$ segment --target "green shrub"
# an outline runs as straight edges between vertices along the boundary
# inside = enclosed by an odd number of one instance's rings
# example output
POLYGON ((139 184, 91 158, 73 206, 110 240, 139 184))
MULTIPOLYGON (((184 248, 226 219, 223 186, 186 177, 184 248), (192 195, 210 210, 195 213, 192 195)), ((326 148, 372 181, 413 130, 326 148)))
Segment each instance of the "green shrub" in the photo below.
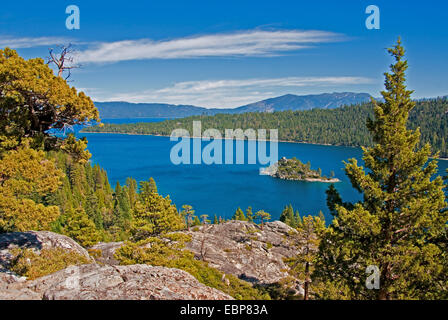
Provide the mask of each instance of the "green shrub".
POLYGON ((55 248, 51 249, 42 249, 39 254, 31 249, 18 249, 12 250, 13 257, 10 270, 21 276, 24 276, 31 280, 50 274, 63 269, 71 265, 87 264, 89 261, 86 257, 79 254, 78 253, 61 248, 55 248))

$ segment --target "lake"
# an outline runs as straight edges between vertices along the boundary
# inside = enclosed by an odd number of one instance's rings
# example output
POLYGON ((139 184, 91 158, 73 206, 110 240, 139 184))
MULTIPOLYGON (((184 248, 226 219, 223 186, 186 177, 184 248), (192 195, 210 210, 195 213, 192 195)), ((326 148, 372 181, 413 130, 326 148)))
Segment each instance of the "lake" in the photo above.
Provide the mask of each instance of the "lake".
MULTIPOLYGON (((284 207, 290 204, 303 215, 318 214, 320 210, 331 220, 326 204, 325 190, 330 186, 326 183, 281 180, 259 174, 260 164, 206 165, 207 164, 173 165, 170 160, 170 150, 178 142, 170 141, 169 137, 141 135, 108 134, 100 133, 77 133, 77 136, 85 136, 89 140, 88 148, 92 155, 92 161, 107 170, 110 183, 114 187, 118 180, 123 185, 127 177, 132 177, 139 181, 154 177, 160 194, 169 195, 178 208, 185 204, 193 205, 197 215, 208 214, 211 218, 214 214, 230 218, 239 206, 244 210, 251 205, 254 212, 262 209, 270 213, 273 220, 278 219, 284 207)), ((329 175, 332 170, 341 181, 335 184, 344 201, 355 201, 361 197, 352 187, 343 170, 344 166, 343 161, 353 157, 361 161, 362 153, 360 148, 279 142, 278 157, 296 157, 305 163, 310 161, 312 169, 321 168, 324 175, 329 175)), ((103 119, 103 123, 126 123, 150 121, 160 121, 164 119, 103 119)), ((440 160, 438 165, 441 173, 448 168, 448 161, 440 160)), ((202 141, 203 147, 210 142, 202 141)), ((247 141, 245 141, 245 149, 247 154, 247 141)))

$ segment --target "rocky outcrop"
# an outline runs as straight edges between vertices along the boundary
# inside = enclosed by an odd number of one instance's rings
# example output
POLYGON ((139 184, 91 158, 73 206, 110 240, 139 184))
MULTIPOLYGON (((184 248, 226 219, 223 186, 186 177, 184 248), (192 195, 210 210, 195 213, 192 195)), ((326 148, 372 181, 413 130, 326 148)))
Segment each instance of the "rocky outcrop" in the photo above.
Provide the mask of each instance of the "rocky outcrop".
MULTIPOLYGON (((180 232, 191 235, 192 241, 186 244, 186 248, 194 253, 197 259, 204 260, 211 266, 227 274, 232 274, 243 280, 256 284, 272 284, 287 276, 288 268, 282 259, 296 255, 298 250, 288 242, 288 234, 298 232, 282 222, 278 221, 265 223, 263 228, 253 223, 242 221, 231 221, 216 225, 212 224, 202 226, 193 227, 188 231, 180 232)), ((115 251, 124 244, 120 242, 112 242, 110 243, 100 243, 94 246, 90 250, 98 251, 99 256, 94 258, 97 262, 112 265, 119 265, 114 256, 115 251)))
POLYGON ((0 289, 4 287, 9 284, 17 282, 25 281, 26 279, 25 277, 21 277, 6 269, 0 269, 0 289))
POLYGON ((95 258, 96 262, 101 263, 99 264, 114 265, 119 265, 119 261, 115 259, 114 255, 116 250, 122 246, 123 246, 124 242, 101 242, 89 248, 89 250, 93 255, 95 258))
POLYGON ((189 299, 200 300, 227 300, 232 298, 220 291, 206 286, 200 283, 192 276, 184 271, 177 269, 144 265, 112 266, 92 264, 77 266, 73 266, 33 281, 17 282, 4 286, 0 291, 0 299, 35 299, 58 300, 175 300, 185 300, 189 299))
POLYGON ((8 270, 12 261, 14 249, 31 249, 38 254, 44 249, 62 248, 74 252, 94 262, 87 251, 69 237, 46 231, 30 231, 0 234, 0 300, 20 300, 53 299, 59 300, 80 299, 92 299, 109 300, 120 299, 135 300, 174 299, 232 299, 231 297, 218 290, 205 286, 187 272, 177 269, 144 265, 115 266, 117 262, 113 256, 116 249, 124 243, 100 243, 90 249, 93 255, 99 251, 98 262, 70 267, 32 281, 27 281, 25 277, 21 277, 8 270))
POLYGON ((72 251, 84 257, 93 262, 88 252, 76 242, 72 239, 66 236, 47 231, 30 231, 26 232, 17 232, 2 234, 0 234, 0 268, 8 269, 9 266, 13 257, 11 251, 16 248, 25 249, 31 249, 38 254, 39 254, 42 249, 47 249, 62 248, 69 251, 72 251))
POLYGON ((297 232, 280 221, 265 223, 264 227, 243 221, 232 221, 221 224, 215 225, 207 225, 193 228, 188 232, 192 237, 192 241, 187 244, 187 249, 193 251, 198 259, 206 260, 209 265, 225 273, 235 275, 244 280, 259 284, 269 284, 274 283, 287 276, 287 267, 283 261, 284 258, 293 256, 297 253, 297 249, 293 248, 288 241, 288 234, 297 232))
MULTIPOLYGON (((233 299, 229 296, 218 290, 203 285, 187 272, 177 269, 144 265, 120 266, 114 257, 115 252, 124 243, 99 243, 88 250, 95 258, 97 263, 72 266, 29 282, 7 270, 12 257, 11 251, 15 248, 29 248, 38 253, 41 249, 62 248, 76 252, 90 259, 87 251, 71 239, 65 236, 44 231, 38 232, 31 231, 22 233, 13 233, 0 235, 0 299, 59 299, 63 300, 74 299, 98 299, 103 300, 126 299, 233 299)), ((287 267, 283 260, 296 254, 298 250, 289 243, 289 235, 296 231, 280 221, 265 223, 263 227, 250 222, 238 221, 230 221, 216 225, 206 225, 194 227, 189 231, 180 231, 190 235, 192 240, 186 244, 186 248, 194 253, 196 258, 205 261, 211 266, 227 274, 231 274, 254 284, 267 285, 275 283, 287 276, 287 267)))

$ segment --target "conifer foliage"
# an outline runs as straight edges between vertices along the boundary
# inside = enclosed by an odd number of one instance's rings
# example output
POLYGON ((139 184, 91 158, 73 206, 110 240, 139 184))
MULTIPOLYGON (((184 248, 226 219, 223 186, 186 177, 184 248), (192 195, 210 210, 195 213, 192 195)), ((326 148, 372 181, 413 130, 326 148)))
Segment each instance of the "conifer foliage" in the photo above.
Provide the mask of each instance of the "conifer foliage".
POLYGON ((336 217, 321 243, 321 263, 318 269, 325 277, 341 283, 341 287, 346 286, 350 289, 350 298, 388 299, 407 298, 447 298, 446 247, 446 226, 448 219, 442 177, 434 177, 437 172, 437 160, 427 161, 431 154, 429 143, 419 149, 420 135, 419 129, 411 130, 406 127, 409 114, 416 104, 411 99, 412 92, 406 89, 405 74, 408 64, 404 57, 405 51, 400 41, 388 51, 396 61, 390 66, 391 72, 385 74, 385 91, 381 92, 384 99, 382 103, 374 101, 374 119, 369 119, 367 125, 375 144, 372 148, 363 148, 365 168, 359 165, 355 159, 351 159, 346 165, 345 170, 354 188, 363 194, 363 200, 354 204, 343 203, 335 189, 330 190, 329 204, 336 217), (367 266, 377 266, 380 274, 380 289, 370 289, 366 287, 367 266))
POLYGON ((48 134, 49 129, 60 129, 64 130, 76 124, 82 124, 92 120, 99 120, 99 114, 91 99, 82 92, 78 92, 74 87, 70 87, 62 77, 55 76, 52 69, 40 58, 26 60, 19 56, 15 50, 7 48, 0 50, 0 152, 13 148, 20 144, 24 138, 31 138, 35 147, 44 145, 47 149, 57 145, 58 139, 48 134))
POLYGON ((27 143, 17 149, 6 153, 0 162, 0 232, 8 232, 32 230, 44 230, 50 228, 51 224, 59 217, 59 207, 49 204, 47 197, 57 191, 61 183, 60 179, 63 175, 62 171, 57 168, 51 159, 47 159, 43 151, 32 150, 27 143))

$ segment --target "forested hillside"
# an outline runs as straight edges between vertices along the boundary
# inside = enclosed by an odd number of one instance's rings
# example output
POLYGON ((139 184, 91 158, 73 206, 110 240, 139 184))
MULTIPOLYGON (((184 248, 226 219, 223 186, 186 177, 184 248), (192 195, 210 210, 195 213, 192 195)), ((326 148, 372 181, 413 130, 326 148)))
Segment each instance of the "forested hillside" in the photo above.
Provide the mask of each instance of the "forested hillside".
MULTIPOLYGON (((95 126, 85 128, 84 132, 98 132, 169 135, 175 128, 185 128, 192 134, 192 121, 201 119, 203 131, 209 128, 216 128, 223 133, 225 129, 250 128, 279 129, 279 140, 295 142, 304 142, 324 144, 352 146, 372 146, 372 139, 365 125, 367 118, 373 116, 373 107, 371 103, 349 106, 331 110, 317 109, 302 111, 288 111, 269 113, 220 114, 213 116, 194 116, 182 119, 168 120, 156 123, 114 124, 106 124, 102 127, 95 126)), ((420 145, 430 142, 434 152, 440 151, 440 157, 448 157, 448 150, 446 142, 448 135, 448 99, 446 98, 430 99, 418 101, 416 107, 410 112, 408 126, 411 130, 420 127, 422 137, 420 145)))
POLYGON ((156 103, 132 103, 119 101, 103 102, 95 102, 95 106, 98 108, 101 118, 107 119, 114 118, 179 118, 197 115, 213 115, 222 113, 231 114, 237 114, 249 112, 267 112, 291 110, 307 110, 315 108, 330 109, 345 105, 355 104, 369 101, 370 95, 366 93, 336 92, 332 93, 327 93, 301 96, 297 95, 289 94, 259 101, 243 106, 235 108, 207 108, 189 105, 179 105, 156 103))

